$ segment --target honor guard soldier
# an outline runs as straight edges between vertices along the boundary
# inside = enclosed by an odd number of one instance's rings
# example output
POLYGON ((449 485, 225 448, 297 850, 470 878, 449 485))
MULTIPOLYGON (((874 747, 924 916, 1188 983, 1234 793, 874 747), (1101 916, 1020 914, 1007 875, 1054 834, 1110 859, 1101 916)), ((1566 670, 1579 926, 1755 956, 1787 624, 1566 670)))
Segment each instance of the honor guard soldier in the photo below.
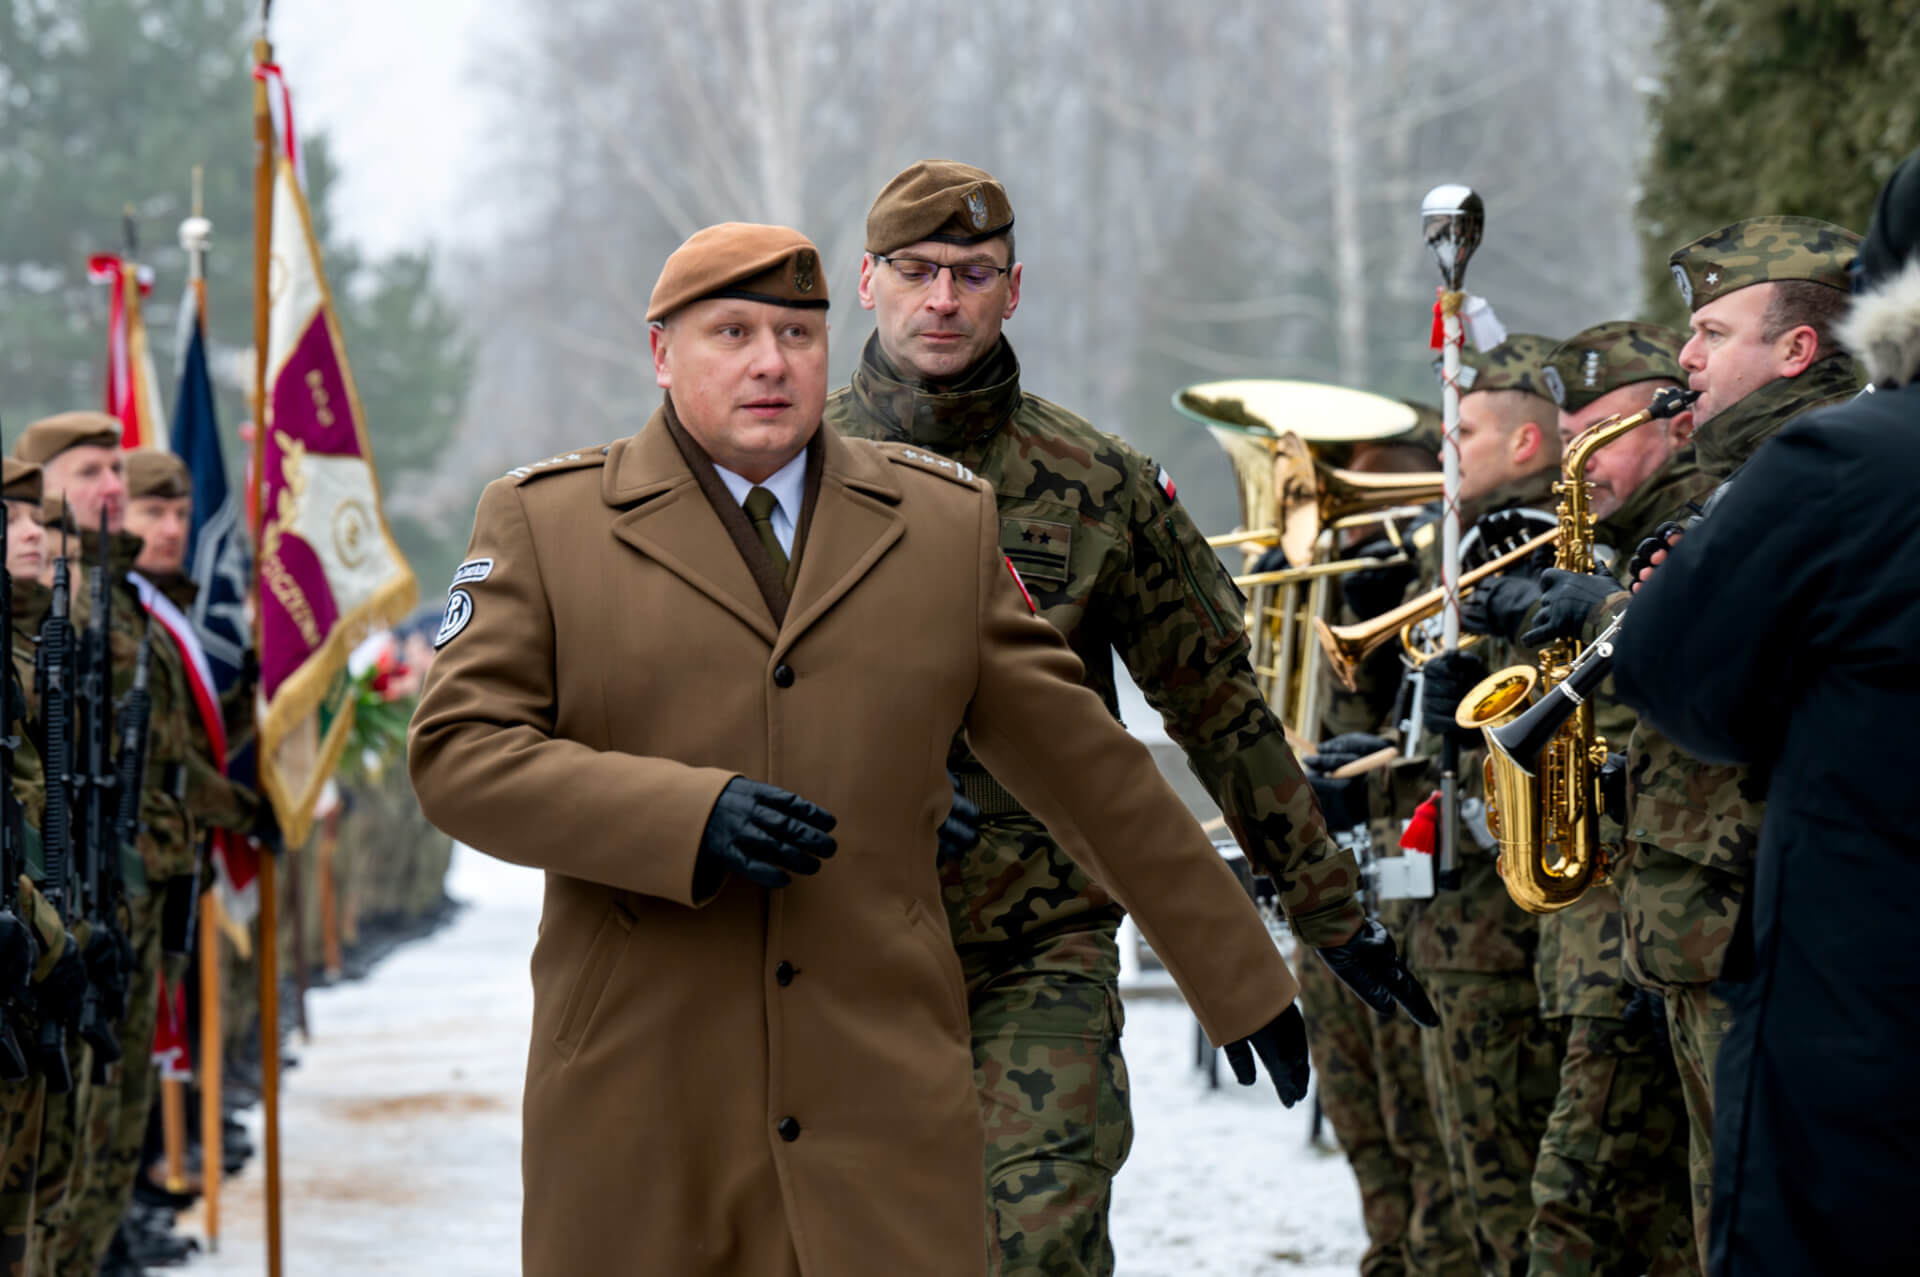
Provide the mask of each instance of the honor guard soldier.
MULTIPOLYGON (((1694 1223, 1704 1268, 1712 1187, 1715 1060, 1730 1023, 1729 1003, 1715 990, 1746 892, 1761 823, 1763 781, 1746 768, 1697 760, 1642 719, 1629 741, 1625 852, 1613 875, 1625 925, 1628 972, 1635 982, 1662 994, 1688 1113, 1694 1223)), ((1844 403, 1859 389, 1853 361, 1835 340, 1834 328, 1848 306, 1848 269, 1861 241, 1849 230, 1810 218, 1768 216, 1732 224, 1681 248, 1670 258, 1674 277, 1691 310, 1691 335, 1679 358, 1700 398, 1694 406, 1694 445, 1701 471, 1719 486, 1705 504, 1708 512, 1759 445, 1814 408, 1844 403)), ((1611 578, 1551 572, 1528 643, 1582 637, 1627 601, 1611 578)), ((1663 559, 1670 532, 1637 546, 1629 571, 1638 575, 1663 559)))
POLYGON ((918 447, 848 441, 821 425, 827 373, 826 278, 812 243, 787 228, 728 224, 697 232, 666 261, 647 310, 662 405, 634 436, 519 468, 484 491, 410 735, 410 771, 429 818, 481 851, 547 870, 525 1103, 523 1267, 532 1275, 646 1269, 688 1277, 911 1273, 976 1277, 986 1270, 981 1134, 961 971, 942 917, 936 834, 954 801, 947 746, 961 728, 1067 848, 1137 914, 1207 1028, 1250 1083, 1257 1051, 1287 1103, 1305 1094, 1306 1049, 1292 981, 1253 905, 1150 758, 1082 684, 1081 666, 1008 568, 991 491, 966 467, 918 447))
MULTIPOLYGON (((1057 627, 1084 664, 1086 683, 1117 716, 1112 657, 1116 649, 1259 871, 1272 875, 1293 928, 1382 1012, 1401 997, 1425 1015, 1427 1005, 1379 923, 1364 919, 1353 856, 1332 844, 1301 771, 1251 675, 1241 596, 1176 497, 1175 481, 1149 457, 1021 386, 1019 361, 1001 329, 1019 305, 1022 268, 1014 253, 1014 213, 1003 185, 979 168, 931 159, 908 167, 882 189, 868 214, 859 299, 878 319, 850 384, 828 399, 827 422, 841 433, 929 450, 981 475, 999 500, 999 544, 1020 572, 1039 612, 1057 627)), ((974 1064, 988 1133, 986 1172, 996 1273, 1065 1276, 1113 1271, 1107 1219, 1111 1182, 1132 1143, 1117 986, 1119 902, 1080 870, 1016 793, 1027 778, 990 770, 965 739, 955 739, 950 765, 982 815, 981 842, 946 868, 946 919, 966 975, 974 1064)))

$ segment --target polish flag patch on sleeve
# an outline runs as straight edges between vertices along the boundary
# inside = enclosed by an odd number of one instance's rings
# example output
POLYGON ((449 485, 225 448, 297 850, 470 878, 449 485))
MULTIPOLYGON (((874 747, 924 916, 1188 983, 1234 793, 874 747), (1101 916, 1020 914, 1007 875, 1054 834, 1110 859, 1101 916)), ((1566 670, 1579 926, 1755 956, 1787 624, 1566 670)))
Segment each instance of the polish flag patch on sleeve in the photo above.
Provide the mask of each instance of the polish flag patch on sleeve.
POLYGON ((1176 498, 1176 486, 1171 476, 1164 467, 1158 467, 1156 483, 1170 502, 1176 498))
POLYGON ((1037 615, 1037 609, 1029 592, 1022 578, 1009 557, 1003 555, 1003 559, 1011 576, 1014 581, 1031 613, 1037 615))

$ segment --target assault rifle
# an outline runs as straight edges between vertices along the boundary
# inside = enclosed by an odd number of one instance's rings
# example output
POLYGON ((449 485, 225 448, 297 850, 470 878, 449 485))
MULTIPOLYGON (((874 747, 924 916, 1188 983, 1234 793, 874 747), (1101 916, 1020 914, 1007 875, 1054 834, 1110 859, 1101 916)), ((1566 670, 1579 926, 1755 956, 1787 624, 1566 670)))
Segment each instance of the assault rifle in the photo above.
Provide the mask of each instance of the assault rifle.
MULTIPOLYGON (((69 564, 64 554, 54 561, 51 607, 41 629, 36 656, 36 685, 41 700, 42 756, 46 795, 42 824, 45 897, 64 927, 71 920, 73 881, 73 828, 72 723, 74 684, 74 642, 71 622, 69 564)), ((74 1083, 66 1050, 68 1029, 79 1029, 90 1044, 102 1038, 117 1057, 118 1047, 101 1013, 99 990, 90 980, 85 982, 77 1012, 42 1005, 34 1062, 47 1081, 50 1094, 71 1092, 74 1083)))
POLYGON ((112 767, 113 705, 111 630, 110 546, 106 510, 101 511, 97 559, 91 574, 92 611, 79 644, 78 698, 82 770, 75 783, 81 794, 82 897, 86 916, 93 925, 86 952, 87 966, 99 988, 100 1008, 106 1018, 104 1043, 92 1038, 95 1082, 105 1083, 107 1066, 121 1058, 121 1048, 110 1028, 124 1016, 129 983, 135 964, 131 946, 117 922, 125 899, 119 845, 115 842, 113 793, 118 779, 112 767))
POLYGON ((7 514, 0 508, 0 644, 7 645, 0 652, 0 1081, 13 1082, 24 1080, 30 1068, 13 1027, 12 1012, 30 1005, 33 971, 38 959, 32 931, 19 916, 18 879, 25 866, 24 829, 13 785, 12 759, 21 739, 12 731, 21 705, 15 694, 12 661, 12 583, 7 567, 7 514))

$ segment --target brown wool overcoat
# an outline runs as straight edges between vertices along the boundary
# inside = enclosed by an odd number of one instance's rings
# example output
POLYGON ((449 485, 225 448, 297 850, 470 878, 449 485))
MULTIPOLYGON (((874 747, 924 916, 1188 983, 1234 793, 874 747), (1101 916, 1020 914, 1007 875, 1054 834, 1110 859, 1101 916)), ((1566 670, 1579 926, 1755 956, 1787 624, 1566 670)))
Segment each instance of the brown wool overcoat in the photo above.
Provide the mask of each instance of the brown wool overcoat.
POLYGON ((1051 625, 1031 614, 1001 555, 993 493, 948 460, 823 434, 823 478, 785 624, 776 628, 745 564, 656 413, 637 436, 495 480, 482 495, 456 609, 413 721, 409 764, 423 807, 437 826, 488 854, 547 870, 543 919, 531 966, 535 1000, 524 1109, 523 1267, 528 1274, 657 1273, 683 1277, 894 1274, 978 1277, 986 1263, 982 1141, 961 972, 943 921, 934 834, 951 801, 946 748, 964 722, 981 757, 1137 917, 1217 1043, 1249 1035, 1288 1006, 1296 987, 1246 896, 1148 757, 1080 682, 1080 666, 1051 625), (772 893, 732 878, 709 900, 691 899, 696 850, 714 799, 735 774, 790 788, 836 814, 839 851, 817 874, 772 893))

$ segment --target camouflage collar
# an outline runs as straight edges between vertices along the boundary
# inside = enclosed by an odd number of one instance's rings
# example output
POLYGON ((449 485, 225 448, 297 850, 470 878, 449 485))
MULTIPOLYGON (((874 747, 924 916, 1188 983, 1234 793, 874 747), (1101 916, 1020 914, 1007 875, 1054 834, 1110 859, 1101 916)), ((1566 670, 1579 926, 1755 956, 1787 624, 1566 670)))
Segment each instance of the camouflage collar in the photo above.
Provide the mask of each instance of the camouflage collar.
MULTIPOLYGON (((110 580, 117 584, 124 584, 144 546, 144 540, 135 534, 123 531, 109 534, 107 561, 110 580)), ((80 561, 90 568, 97 565, 98 529, 80 534, 80 561)))
POLYGON ((1692 447, 1679 450, 1635 490, 1621 507, 1595 526, 1595 536, 1598 543, 1612 546, 1620 553, 1616 561, 1623 568, 1627 558, 1643 538, 1651 535, 1660 522, 1677 517, 1686 502, 1700 495, 1712 485, 1703 480, 1692 447))
POLYGON ((1475 501, 1463 504, 1461 522, 1463 530, 1487 513, 1516 508, 1532 508, 1552 512, 1557 504, 1552 490, 1559 474, 1555 466, 1543 469, 1507 482, 1475 501))
POLYGON ((36 580, 16 577, 12 579, 11 618, 15 631, 28 636, 37 635, 41 622, 50 608, 51 591, 36 580))
POLYGON ((852 379, 851 390, 862 412, 878 423, 888 435, 951 456, 955 450, 990 439, 1013 415, 1021 403, 1018 361, 1005 338, 956 385, 941 390, 906 381, 890 363, 875 337, 870 337, 852 379))
POLYGON ((1837 353, 1813 364, 1798 377, 1777 379, 1765 384, 1700 426, 1695 432, 1694 443, 1701 469, 1715 480, 1724 480, 1749 459, 1760 445, 1797 417, 1814 408, 1851 397, 1859 388, 1852 358, 1837 353))

